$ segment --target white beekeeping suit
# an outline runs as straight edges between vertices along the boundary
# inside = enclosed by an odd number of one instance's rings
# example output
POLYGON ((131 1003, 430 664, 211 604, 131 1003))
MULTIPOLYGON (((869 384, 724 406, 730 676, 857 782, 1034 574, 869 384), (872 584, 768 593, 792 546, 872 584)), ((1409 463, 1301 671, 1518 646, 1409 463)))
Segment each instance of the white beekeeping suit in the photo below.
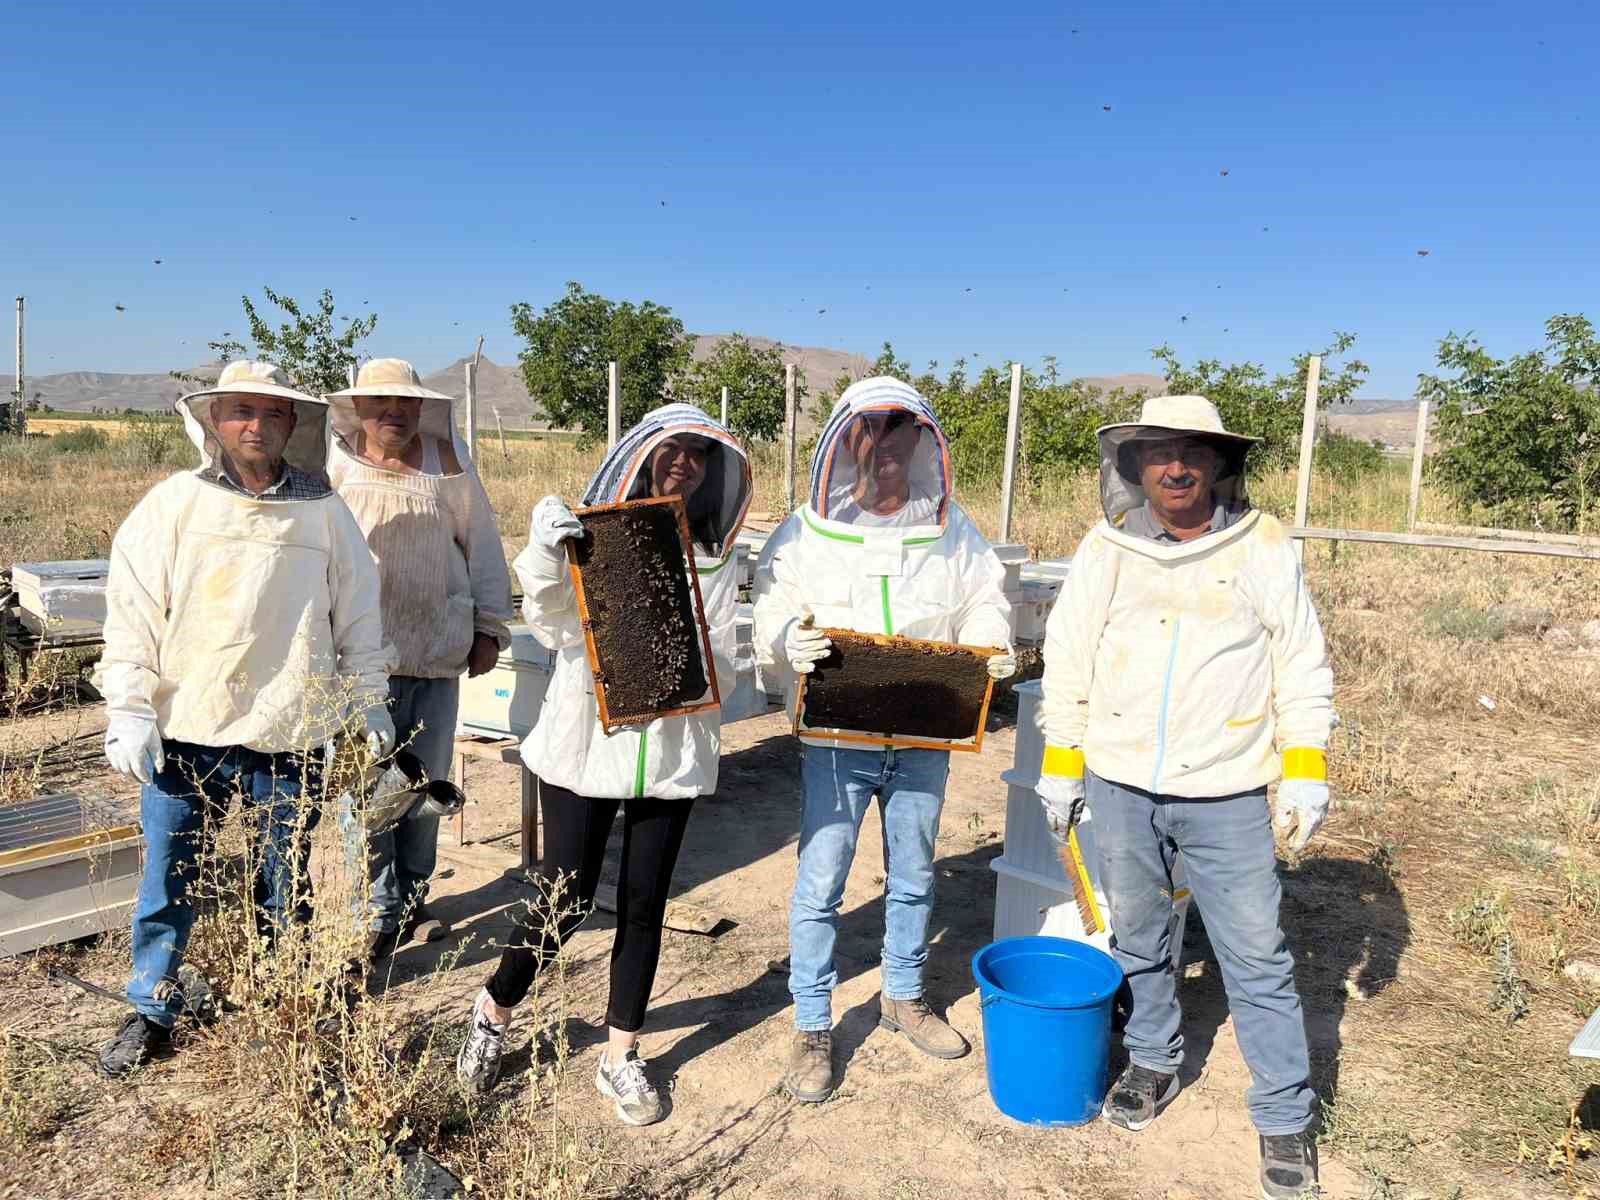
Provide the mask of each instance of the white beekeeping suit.
POLYGON ((281 372, 264 364, 230 364, 216 388, 183 397, 175 405, 202 457, 199 470, 177 473, 150 490, 127 517, 113 539, 100 682, 111 720, 153 721, 162 737, 209 746, 242 746, 272 754, 319 746, 352 715, 385 703, 392 652, 383 639, 377 571, 360 530, 341 498, 326 485, 325 404, 290 388, 281 372), (283 460, 316 484, 305 498, 257 498, 212 480, 221 449, 211 422, 210 401, 230 391, 279 396, 293 401, 297 418, 283 460))
MULTIPOLYGON (((408 383, 390 384, 384 394, 421 397, 418 429, 428 453, 437 447, 438 469, 405 474, 371 465, 354 451, 361 428, 352 390, 329 394, 331 438, 328 476, 367 533, 368 544, 380 567, 386 632, 398 654, 395 675, 431 679, 452 679, 464 673, 476 633, 493 638, 502 651, 510 645, 508 626, 513 614, 509 573, 490 501, 465 445, 456 434, 452 398, 408 383)), ((363 370, 393 362, 411 376, 410 364, 378 359, 363 370)))
MULTIPOLYGON (((811 615, 816 626, 1010 649, 1009 604, 1003 592, 1004 569, 985 538, 953 498, 949 446, 931 407, 912 387, 890 377, 862 380, 844 391, 820 435, 813 462, 810 503, 791 515, 766 542, 755 575, 755 641, 761 667, 786 679, 792 695, 794 678, 784 644, 791 624, 811 615), (918 434, 905 466, 910 496, 900 511, 888 518, 873 514, 869 466, 853 450, 852 426, 867 417, 914 423, 918 434)), ((807 743, 833 745, 833 739, 807 738, 807 743)))
MULTIPOLYGON (((565 550, 551 550, 532 538, 513 564, 524 591, 523 613, 530 632, 558 655, 553 676, 535 727, 521 745, 522 761, 543 780, 586 797, 622 799, 645 796, 674 799, 710 794, 717 785, 721 715, 716 708, 603 734, 565 550)), ((586 486, 583 505, 609 504, 649 496, 648 462, 657 445, 676 434, 692 434, 710 442, 704 482, 688 506, 698 576, 719 686, 730 691, 735 681, 737 579, 732 550, 753 494, 750 467, 744 450, 725 427, 691 404, 670 404, 652 411, 614 446, 586 486)))

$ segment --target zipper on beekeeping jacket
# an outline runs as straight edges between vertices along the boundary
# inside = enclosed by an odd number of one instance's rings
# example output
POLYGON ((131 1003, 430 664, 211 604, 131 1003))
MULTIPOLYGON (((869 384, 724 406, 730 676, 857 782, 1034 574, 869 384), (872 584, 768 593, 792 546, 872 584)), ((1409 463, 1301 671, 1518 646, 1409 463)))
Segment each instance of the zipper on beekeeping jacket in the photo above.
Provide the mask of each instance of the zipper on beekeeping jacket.
POLYGON ((1174 616, 1171 642, 1163 685, 1158 721, 1155 763, 1149 791, 1160 795, 1160 785, 1167 740, 1167 724, 1172 682, 1178 647, 1181 617, 1174 616))
POLYGON ((634 792, 635 798, 642 798, 645 793, 646 770, 648 737, 648 728, 641 730, 636 765, 634 792))

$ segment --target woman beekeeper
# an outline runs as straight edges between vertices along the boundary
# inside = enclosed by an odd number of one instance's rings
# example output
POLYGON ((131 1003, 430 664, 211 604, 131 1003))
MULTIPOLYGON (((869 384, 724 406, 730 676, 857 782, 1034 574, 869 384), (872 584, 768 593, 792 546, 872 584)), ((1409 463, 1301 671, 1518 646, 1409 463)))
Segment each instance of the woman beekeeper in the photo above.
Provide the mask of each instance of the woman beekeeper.
MULTIPOLYGON (((511 644, 507 624, 513 614, 509 574, 493 511, 465 446, 455 436, 452 398, 424 387, 410 363, 387 357, 366 362, 353 387, 329 395, 331 438, 328 476, 365 534, 380 573, 383 626, 400 659, 389 680, 389 705, 400 745, 416 755, 431 780, 448 778, 457 716, 460 674, 479 675, 493 668, 500 651, 511 644)), ((373 960, 384 957, 409 935, 431 942, 446 935, 449 927, 424 903, 436 861, 439 818, 418 812, 370 839, 367 847, 373 960)))
MULTIPOLYGON (((914 389, 897 379, 876 376, 846 389, 819 437, 812 473, 811 501, 768 538, 755 573, 755 643, 762 665, 795 676, 809 672, 831 649, 824 626, 997 648, 988 671, 997 680, 1016 673, 1002 566, 979 530, 955 502, 948 444, 931 407, 914 389)), ((829 738, 807 736, 801 750, 802 805, 797 879, 790 910, 791 985, 797 1031, 783 1083, 790 1096, 819 1103, 833 1092, 831 993, 838 979, 833 963, 837 916, 865 812, 875 794, 879 796, 887 860, 880 1022, 935 1058, 958 1058, 970 1047, 922 998, 934 885, 933 857, 949 768, 948 750, 858 748, 829 738)))
MULTIPOLYGON (((580 523, 562 500, 550 495, 533 509, 528 546, 513 564, 524 589, 524 615, 531 633, 558 653, 556 666, 538 721, 521 748, 523 762, 540 780, 547 851, 541 864, 546 896, 531 912, 531 927, 519 923, 496 971, 474 1002, 470 1032, 458 1056, 458 1076, 471 1088, 487 1091, 497 1079, 508 1021, 536 974, 591 911, 610 828, 620 806, 624 828, 608 1012, 609 1042, 597 1069, 596 1085, 626 1124, 643 1125, 661 1119, 662 1105, 635 1050, 658 962, 668 887, 695 797, 715 791, 720 749, 720 710, 714 709, 657 720, 608 735, 603 734, 563 541, 584 535, 580 523)), ((731 551, 752 496, 751 472, 745 452, 726 429, 692 405, 670 404, 652 411, 611 450, 582 494, 584 506, 673 494, 684 498, 718 679, 727 690, 734 678, 737 575, 731 551)))

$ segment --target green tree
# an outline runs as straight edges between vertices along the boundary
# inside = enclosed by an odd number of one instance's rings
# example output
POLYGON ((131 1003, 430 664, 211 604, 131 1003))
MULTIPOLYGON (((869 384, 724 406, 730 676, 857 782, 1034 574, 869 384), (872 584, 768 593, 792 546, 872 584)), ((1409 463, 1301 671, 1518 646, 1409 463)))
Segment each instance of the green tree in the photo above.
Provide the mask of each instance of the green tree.
MULTIPOLYGON (((707 358, 692 362, 674 384, 674 394, 717 415, 720 411, 722 387, 729 388, 729 426, 734 434, 744 440, 769 441, 777 438, 785 426, 785 366, 781 346, 758 347, 736 332, 717 346, 707 358)), ((804 371, 796 366, 797 408, 803 406, 807 392, 804 371)))
POLYGON ((1600 488, 1600 345, 1591 322, 1581 314, 1553 316, 1546 324, 1546 346, 1502 361, 1493 357, 1470 335, 1449 334, 1439 343, 1438 366, 1452 375, 1420 375, 1417 397, 1429 401, 1437 415, 1435 434, 1440 448, 1431 461, 1434 476, 1464 502, 1480 504, 1507 518, 1537 517, 1548 509, 1562 523, 1582 530, 1591 522, 1600 488))
POLYGON ((605 436, 607 425, 607 363, 619 363, 623 426, 630 426, 669 397, 672 382, 689 364, 691 346, 682 323, 669 309, 651 302, 616 302, 586 291, 578 282, 569 282, 564 296, 538 313, 526 301, 512 305, 512 329, 525 342, 518 361, 527 389, 554 427, 581 429, 584 442, 605 436))
MULTIPOLYGON (((356 318, 337 315, 333 293, 325 288, 311 307, 263 285, 265 300, 288 316, 274 329, 248 295, 240 296, 251 341, 248 345, 229 332, 207 344, 222 364, 247 356, 280 366, 298 389, 318 396, 347 387, 349 368, 359 363, 358 343, 373 332, 379 319, 375 313, 356 318)), ((189 385, 204 385, 210 381, 176 370, 171 376, 189 385)))
MULTIPOLYGON (((1216 404, 1226 428, 1231 431, 1264 439, 1250 457, 1254 469, 1289 466, 1297 462, 1310 351, 1293 358, 1290 371, 1270 377, 1264 365, 1253 363, 1223 364, 1217 359, 1203 359, 1188 367, 1181 363, 1170 346, 1162 345, 1151 352, 1162 365, 1170 394, 1201 394, 1216 404)), ((1353 333, 1336 333, 1331 345, 1319 353, 1323 360, 1319 389, 1319 410, 1350 401, 1368 375, 1368 365, 1353 357, 1334 370, 1332 361, 1346 355, 1357 339, 1353 333)))
MULTIPOLYGON (((965 479, 1001 473, 1009 415, 1010 368, 987 367, 973 379, 965 359, 957 359, 940 375, 940 364, 931 361, 920 375, 885 342, 871 373, 892 376, 910 384, 931 404, 950 442, 958 474, 965 479)), ((1055 358, 1046 357, 1040 372, 1024 368, 1019 465, 1024 476, 1036 477, 1050 471, 1089 468, 1098 464, 1097 427, 1132 415, 1137 399, 1119 390, 1105 394, 1081 380, 1062 381, 1055 358)))

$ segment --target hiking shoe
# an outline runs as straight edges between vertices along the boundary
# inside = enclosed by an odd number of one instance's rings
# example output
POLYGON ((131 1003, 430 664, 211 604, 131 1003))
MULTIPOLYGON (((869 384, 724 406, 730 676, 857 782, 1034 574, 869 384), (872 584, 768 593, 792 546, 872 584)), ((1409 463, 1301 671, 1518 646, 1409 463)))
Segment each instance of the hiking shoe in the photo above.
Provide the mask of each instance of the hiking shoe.
POLYGON ((507 1025, 494 1023, 485 1013, 485 1004, 490 998, 486 989, 482 989, 474 1003, 469 1031, 457 1056, 457 1075, 460 1082, 470 1090, 480 1094, 489 1092, 498 1080, 504 1048, 504 1041, 507 1025))
POLYGON ((420 943, 440 941, 450 933, 451 925, 420 901, 413 909, 407 922, 407 929, 412 940, 420 943))
POLYGON ((831 1031, 802 1031, 797 1035, 789 1060, 788 1069, 782 1081, 783 1088, 793 1099, 807 1103, 819 1103, 828 1099, 834 1090, 831 1031))
POLYGON ((397 928, 375 930, 370 934, 367 952, 368 965, 375 966, 394 954, 402 938, 402 931, 397 928))
POLYGON ((1176 1074, 1164 1074, 1130 1063, 1108 1094, 1101 1113, 1105 1120, 1133 1132, 1139 1131, 1149 1126, 1180 1091, 1180 1083, 1176 1074))
POLYGON ((913 1046, 924 1053, 940 1059, 956 1059, 964 1056, 971 1050, 968 1041, 944 1020, 933 1012, 922 998, 898 1000, 880 996, 880 1026, 892 1031, 904 1033, 913 1046))
POLYGON ((1301 1200, 1318 1194, 1318 1168, 1316 1146, 1310 1137, 1302 1134, 1262 1135, 1260 1139, 1261 1156, 1260 1187, 1263 1200, 1301 1200))
POLYGON ((99 1053, 96 1068, 98 1074, 110 1079, 119 1079, 128 1075, 145 1062, 156 1052, 170 1044, 171 1030, 150 1020, 141 1013, 131 1012, 125 1018, 115 1034, 99 1053))
POLYGON ((630 1126, 645 1126, 659 1121, 664 1113, 661 1097, 646 1076, 645 1063, 634 1050, 629 1050, 620 1063, 613 1066, 609 1061, 608 1052, 602 1053, 595 1077, 595 1086, 601 1095, 613 1101, 618 1118, 630 1126))

